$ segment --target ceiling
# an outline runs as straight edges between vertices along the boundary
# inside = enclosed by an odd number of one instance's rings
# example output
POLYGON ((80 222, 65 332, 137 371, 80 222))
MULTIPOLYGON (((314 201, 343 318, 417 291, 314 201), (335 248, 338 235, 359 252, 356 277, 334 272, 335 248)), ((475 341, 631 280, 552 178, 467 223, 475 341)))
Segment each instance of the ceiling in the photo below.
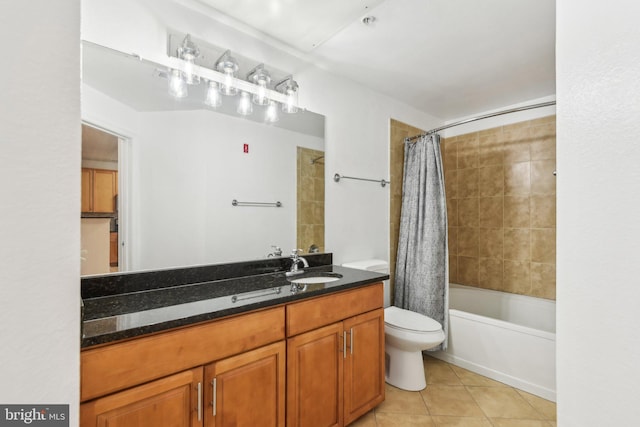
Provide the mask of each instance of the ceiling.
POLYGON ((274 42, 300 53, 300 57, 336 74, 341 75, 444 120, 449 120, 555 94, 555 0, 322 0, 279 0, 259 1, 237 0, 173 0, 183 6, 196 3, 215 20, 234 23, 253 30, 263 42, 274 42), (375 16, 375 22, 366 26, 361 19, 366 16, 375 16))
POLYGON ((82 160, 88 160, 114 162, 118 162, 118 137, 109 133, 100 130, 91 126, 83 124, 82 127, 82 160))

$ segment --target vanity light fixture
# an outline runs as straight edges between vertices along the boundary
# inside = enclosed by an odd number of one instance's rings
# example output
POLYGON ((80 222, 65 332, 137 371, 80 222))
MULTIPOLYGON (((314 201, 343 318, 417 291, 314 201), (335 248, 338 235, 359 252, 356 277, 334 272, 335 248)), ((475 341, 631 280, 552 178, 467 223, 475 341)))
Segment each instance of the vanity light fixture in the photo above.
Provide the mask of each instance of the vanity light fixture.
POLYGON ((291 75, 289 75, 275 85, 275 90, 285 95, 287 100, 282 105, 282 111, 289 114, 296 113, 298 109, 297 105, 298 103, 298 89, 299 87, 296 81, 294 81, 291 75))
POLYGON ((196 45, 189 34, 185 36, 179 35, 173 36, 170 33, 167 53, 170 57, 168 63, 168 71, 158 73, 158 76, 169 78, 169 94, 177 99, 188 96, 187 85, 196 85, 204 81, 206 93, 203 103, 216 109, 222 105, 222 95, 233 97, 239 94, 236 112, 245 116, 252 114, 255 105, 261 106, 265 115, 264 122, 271 123, 278 121, 279 109, 286 113, 296 113, 298 109, 298 85, 291 75, 283 78, 277 70, 267 71, 263 63, 253 67, 246 75, 245 79, 237 77, 240 70, 244 73, 246 65, 252 61, 241 57, 241 64, 231 55, 231 51, 227 50, 220 54, 221 49, 199 42, 202 46, 196 45), (279 81, 272 87, 272 81, 279 81), (218 60, 211 61, 219 55, 218 60))
POLYGON ((171 69, 168 78, 168 89, 170 95, 176 98, 185 98, 188 94, 187 85, 181 71, 176 69, 171 69))
POLYGON ((267 97, 267 92, 268 86, 271 82, 271 78, 269 72, 264 69, 264 64, 260 64, 247 74, 246 80, 255 84, 258 86, 257 91, 252 97, 253 103, 257 105, 269 105, 269 100, 267 97))
POLYGON ((185 61, 184 73, 184 77, 187 84, 191 85, 200 84, 200 77, 196 74, 194 69, 195 65, 195 60, 199 54, 199 50, 195 43, 192 42, 189 34, 187 34, 177 51, 177 57, 185 61))
POLYGON ((251 103, 251 98, 248 92, 242 91, 240 95, 240 98, 237 110, 238 114, 245 116, 252 114, 253 110, 252 101, 251 103))
POLYGON ((217 82, 213 81, 207 81, 207 91, 206 93, 205 104, 214 108, 220 107, 222 103, 221 95, 219 91, 219 86, 217 82))
POLYGON ((223 54, 216 62, 216 70, 224 74, 224 83, 219 87, 222 94, 229 96, 233 96, 237 94, 237 88, 235 84, 236 77, 239 66, 236 60, 231 55, 230 50, 226 50, 223 54))

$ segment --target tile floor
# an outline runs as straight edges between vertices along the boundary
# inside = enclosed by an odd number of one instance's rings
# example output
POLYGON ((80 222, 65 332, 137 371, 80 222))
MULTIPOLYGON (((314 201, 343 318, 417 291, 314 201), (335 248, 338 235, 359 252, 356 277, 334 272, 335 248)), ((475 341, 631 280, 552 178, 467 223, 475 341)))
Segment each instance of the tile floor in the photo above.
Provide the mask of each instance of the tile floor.
POLYGON ((426 356, 424 361, 427 383, 427 388, 419 392, 408 392, 386 384, 386 400, 374 410, 368 413, 352 424, 353 427, 390 427, 394 426, 413 427, 556 427, 556 404, 552 402, 431 357, 426 356))

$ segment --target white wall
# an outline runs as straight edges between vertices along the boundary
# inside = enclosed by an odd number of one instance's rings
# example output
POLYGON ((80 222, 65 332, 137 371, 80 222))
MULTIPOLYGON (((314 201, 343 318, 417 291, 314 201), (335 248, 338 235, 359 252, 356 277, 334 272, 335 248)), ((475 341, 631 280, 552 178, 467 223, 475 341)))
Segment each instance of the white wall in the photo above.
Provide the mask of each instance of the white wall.
POLYGON ((139 258, 133 265, 134 270, 263 258, 272 250, 270 245, 277 245, 288 250, 296 246, 296 171, 297 145, 322 150, 324 141, 318 138, 208 111, 175 112, 141 113, 140 139, 133 141, 134 192, 137 208, 132 215, 140 220, 134 227, 139 240, 139 258), (282 208, 267 207, 231 206, 234 199, 239 201, 268 202, 282 202, 282 208), (249 153, 243 153, 244 144, 249 144, 249 153))
POLYGON ((78 425, 80 316, 79 276, 80 272, 80 102, 79 1, 53 2, 49 0, 36 0, 28 2, 5 1, 0 4, 0 37, 11 42, 11 56, 4 59, 0 72, 0 187, 0 332, 2 342, 0 349, 0 399, 2 403, 70 404, 71 426, 78 425))
POLYGON ((334 263, 340 263, 365 258, 377 258, 388 259, 389 243, 389 187, 383 188, 374 183, 344 180, 339 183, 333 181, 334 173, 376 179, 389 178, 389 120, 393 118, 420 128, 439 126, 441 121, 397 101, 313 66, 300 64, 299 58, 293 58, 255 39, 184 9, 179 13, 165 10, 165 6, 158 3, 151 16, 144 2, 84 0, 83 5, 83 39, 126 52, 135 52, 151 60, 162 61, 166 56, 166 38, 167 26, 177 31, 188 32, 195 38, 207 40, 212 44, 225 46, 240 54, 279 68, 293 71, 300 86, 300 104, 312 111, 325 115, 325 176, 325 247, 334 254, 334 263), (172 21, 168 23, 161 22, 160 18, 172 21))
POLYGON ((640 381, 640 335, 637 330, 640 323, 640 265, 638 258, 640 251, 640 142, 640 26, 637 19, 640 14, 640 4, 634 1, 588 2, 577 0, 558 0, 557 7, 557 231, 557 299, 558 425, 563 427, 640 426, 640 406, 638 402, 638 385, 640 381))

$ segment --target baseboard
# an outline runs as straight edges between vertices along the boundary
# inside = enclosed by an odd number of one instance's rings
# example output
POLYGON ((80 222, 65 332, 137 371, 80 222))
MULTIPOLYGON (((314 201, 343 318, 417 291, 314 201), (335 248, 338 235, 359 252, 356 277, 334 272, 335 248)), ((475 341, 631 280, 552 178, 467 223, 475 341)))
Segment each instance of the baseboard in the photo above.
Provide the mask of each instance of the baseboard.
POLYGON ((429 352, 428 354, 433 357, 447 362, 465 369, 511 386, 551 401, 556 402, 556 391, 521 379, 474 363, 456 356, 453 356, 445 352, 440 351, 438 352, 429 352))

